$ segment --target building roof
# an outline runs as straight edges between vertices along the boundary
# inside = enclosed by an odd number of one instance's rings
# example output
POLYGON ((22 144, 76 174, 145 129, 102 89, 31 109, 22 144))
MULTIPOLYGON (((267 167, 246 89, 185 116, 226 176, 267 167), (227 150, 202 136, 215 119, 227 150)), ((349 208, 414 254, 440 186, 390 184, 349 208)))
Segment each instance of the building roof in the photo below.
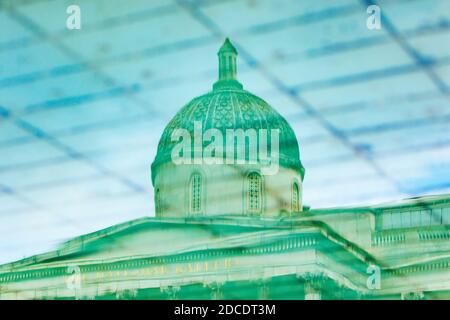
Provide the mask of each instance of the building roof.
POLYGON ((426 208, 432 205, 439 204, 443 204, 450 203, 450 194, 443 194, 441 195, 432 195, 417 197, 408 198, 395 201, 382 203, 374 205, 360 206, 351 206, 343 207, 325 208, 323 209, 319 208, 317 209, 313 208, 300 214, 307 216, 326 214, 349 213, 376 212, 387 210, 399 209, 417 207, 424 207, 426 208))

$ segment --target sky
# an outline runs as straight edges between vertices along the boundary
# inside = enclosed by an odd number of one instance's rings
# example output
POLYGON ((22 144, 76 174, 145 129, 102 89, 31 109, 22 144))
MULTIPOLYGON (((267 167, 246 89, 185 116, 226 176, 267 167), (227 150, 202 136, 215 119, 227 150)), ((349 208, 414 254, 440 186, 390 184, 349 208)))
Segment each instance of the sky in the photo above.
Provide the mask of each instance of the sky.
POLYGON ((155 215, 150 170, 163 129, 180 108, 194 97, 207 92, 217 78, 217 51, 225 37, 229 37, 238 50, 238 78, 246 89, 264 99, 289 121, 299 140, 301 159, 306 171, 303 189, 303 202, 313 208, 366 205, 422 195, 448 193, 450 189, 450 2, 445 0, 343 1, 309 0, 302 1, 234 0, 220 1, 118 0, 1 0, 0 5, 0 264, 50 250, 67 239, 139 217, 155 215), (369 29, 367 7, 376 4, 381 12, 380 29, 369 29), (77 5, 80 11, 80 29, 68 29, 69 5, 77 5))

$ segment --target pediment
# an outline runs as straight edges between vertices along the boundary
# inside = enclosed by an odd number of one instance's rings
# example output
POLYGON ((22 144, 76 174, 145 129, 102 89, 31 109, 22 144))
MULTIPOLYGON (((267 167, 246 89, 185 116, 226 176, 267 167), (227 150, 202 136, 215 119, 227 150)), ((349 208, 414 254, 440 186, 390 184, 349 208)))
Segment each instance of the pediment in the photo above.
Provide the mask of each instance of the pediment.
POLYGON ((243 242, 247 236, 264 233, 271 229, 260 225, 241 225, 226 218, 223 223, 217 223, 208 219, 169 219, 165 220, 152 218, 142 218, 120 224, 72 239, 62 244, 57 250, 23 259, 15 262, 0 266, 0 272, 6 271, 17 270, 24 267, 41 266, 51 264, 75 262, 79 263, 101 261, 110 261, 143 257, 160 256, 197 250, 224 247, 243 242))
POLYGON ((367 258, 364 252, 358 252, 348 246, 343 239, 330 241, 326 238, 334 235, 328 235, 321 225, 307 224, 293 228, 289 224, 285 225, 277 220, 270 221, 248 218, 244 219, 223 217, 212 219, 170 219, 164 220, 152 218, 144 218, 130 221, 72 239, 66 242, 57 250, 34 256, 15 262, 0 267, 0 272, 16 271, 60 265, 103 263, 144 258, 162 257, 186 254, 194 252, 204 252, 228 249, 236 249, 243 253, 264 253, 289 247, 294 242, 299 246, 306 246, 313 245, 325 251, 336 250, 336 246, 342 247, 357 259, 363 261, 367 258))

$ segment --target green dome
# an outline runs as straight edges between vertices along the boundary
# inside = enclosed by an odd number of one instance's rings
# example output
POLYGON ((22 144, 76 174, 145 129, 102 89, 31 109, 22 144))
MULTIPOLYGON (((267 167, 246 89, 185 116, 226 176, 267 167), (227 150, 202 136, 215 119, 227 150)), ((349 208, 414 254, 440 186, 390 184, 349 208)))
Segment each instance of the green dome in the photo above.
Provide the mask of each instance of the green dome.
POLYGON ((271 129, 279 129, 279 166, 295 169, 300 173, 303 180, 304 170, 300 160, 298 143, 294 132, 286 120, 266 102, 260 98, 242 89, 242 85, 235 79, 236 66, 235 62, 237 51, 230 49, 231 44, 227 38, 219 53, 219 63, 222 55, 232 55, 231 66, 227 69, 220 66, 219 73, 219 80, 213 85, 213 90, 206 94, 195 98, 185 105, 168 124, 163 133, 159 143, 156 157, 152 165, 152 180, 154 180, 158 166, 171 161, 171 152, 176 143, 171 140, 172 133, 176 129, 185 129, 193 135, 194 129, 194 122, 201 122, 203 130, 215 128, 221 131, 224 137, 226 129, 256 129, 267 129, 269 133, 271 129))

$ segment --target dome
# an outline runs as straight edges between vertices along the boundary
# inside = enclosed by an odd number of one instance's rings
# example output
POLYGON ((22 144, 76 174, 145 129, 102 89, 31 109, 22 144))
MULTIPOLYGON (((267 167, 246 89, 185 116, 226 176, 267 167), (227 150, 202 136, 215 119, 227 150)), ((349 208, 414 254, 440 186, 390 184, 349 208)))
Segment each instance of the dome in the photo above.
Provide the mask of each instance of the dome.
POLYGON ((155 189, 155 205, 157 217, 178 217, 196 215, 243 215, 276 216, 302 211, 302 184, 304 176, 304 169, 300 160, 298 143, 294 132, 286 120, 265 101, 245 90, 236 77, 236 65, 237 51, 227 38, 218 53, 219 61, 219 80, 214 83, 211 91, 190 101, 174 116, 165 129, 159 143, 156 157, 152 165, 152 182, 155 189))
MULTIPOLYGON (((193 135, 195 122, 201 122, 203 131, 214 128, 220 130, 225 137, 227 129, 256 129, 279 130, 279 165, 296 170, 304 177, 304 168, 301 164, 297 139, 293 130, 284 118, 264 100, 243 89, 242 85, 234 78, 221 80, 219 76, 219 81, 214 84, 212 91, 193 99, 182 108, 168 124, 163 133, 159 143, 156 158, 152 165, 152 181, 159 165, 171 161, 171 153, 177 142, 171 139, 174 129, 184 128, 193 135)), ((228 39, 226 39, 218 54, 231 52, 237 54, 236 50, 228 39)))

